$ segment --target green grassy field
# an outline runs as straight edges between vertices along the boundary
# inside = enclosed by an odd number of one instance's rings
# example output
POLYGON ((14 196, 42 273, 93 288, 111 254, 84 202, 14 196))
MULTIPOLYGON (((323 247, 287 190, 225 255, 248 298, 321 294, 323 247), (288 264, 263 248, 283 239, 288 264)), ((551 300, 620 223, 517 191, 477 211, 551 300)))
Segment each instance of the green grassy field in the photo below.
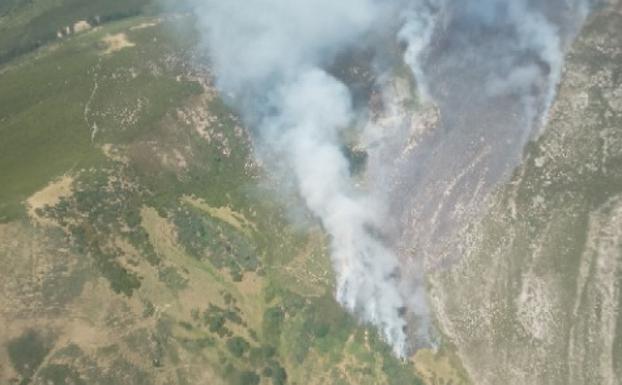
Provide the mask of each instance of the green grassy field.
POLYGON ((151 0, 94 0, 90 1, 76 0, 5 0, 0 5, 0 63, 4 63, 18 56, 31 51, 55 40, 58 32, 67 28, 73 29, 74 24, 82 19, 96 24, 137 15, 150 11, 151 0))

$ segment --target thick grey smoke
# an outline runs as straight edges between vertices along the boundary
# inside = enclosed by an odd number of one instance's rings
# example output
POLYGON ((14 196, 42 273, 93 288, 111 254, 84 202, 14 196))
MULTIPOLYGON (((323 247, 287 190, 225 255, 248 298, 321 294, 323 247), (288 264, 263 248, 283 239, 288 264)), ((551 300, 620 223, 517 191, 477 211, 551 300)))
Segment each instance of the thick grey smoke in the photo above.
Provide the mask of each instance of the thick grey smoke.
MULTIPOLYGON (((379 328, 398 356, 405 356, 411 348, 407 338, 405 309, 427 325, 427 310, 421 272, 402 250, 423 230, 409 227, 435 211, 447 204, 443 182, 462 176, 461 188, 468 197, 476 194, 481 179, 492 187, 515 163, 525 142, 552 101, 562 62, 564 47, 580 19, 579 3, 568 0, 531 1, 525 0, 205 0, 190 0, 195 6, 217 84, 228 101, 238 109, 254 133, 259 157, 280 159, 296 182, 297 191, 331 237, 331 254, 337 278, 337 300, 349 310, 379 328), (385 113, 400 111, 400 117, 387 126, 370 129, 376 123, 360 124, 360 117, 368 115, 354 109, 349 86, 328 71, 339 56, 360 48, 387 55, 386 36, 406 44, 403 60, 411 69, 421 94, 439 106, 442 118, 437 128, 405 153, 402 148, 412 141, 407 125, 413 114, 402 104, 392 106, 385 88, 385 113), (351 167, 343 151, 342 134, 353 129, 360 133, 377 131, 373 140, 392 144, 369 147, 367 182, 360 188, 351 174, 351 167), (465 178, 460 168, 479 151, 488 151, 486 160, 465 178), (386 236, 386 229, 401 221, 402 238, 386 236)), ((390 83, 391 69, 376 72, 377 88, 390 83)))

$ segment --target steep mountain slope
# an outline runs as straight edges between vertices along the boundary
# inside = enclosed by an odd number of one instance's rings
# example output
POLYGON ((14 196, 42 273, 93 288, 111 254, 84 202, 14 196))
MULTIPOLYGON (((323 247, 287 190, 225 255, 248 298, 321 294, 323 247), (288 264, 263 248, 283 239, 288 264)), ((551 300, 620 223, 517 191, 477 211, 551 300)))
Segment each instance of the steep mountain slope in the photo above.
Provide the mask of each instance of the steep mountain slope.
POLYGON ((430 295, 440 328, 457 347, 476 384, 619 384, 622 379, 622 29, 622 7, 618 1, 611 1, 593 14, 569 54, 558 96, 550 114, 545 132, 527 147, 523 163, 515 172, 511 180, 490 198, 483 219, 467 226, 460 234, 460 255, 443 255, 435 257, 456 262, 441 266, 430 261, 430 295))

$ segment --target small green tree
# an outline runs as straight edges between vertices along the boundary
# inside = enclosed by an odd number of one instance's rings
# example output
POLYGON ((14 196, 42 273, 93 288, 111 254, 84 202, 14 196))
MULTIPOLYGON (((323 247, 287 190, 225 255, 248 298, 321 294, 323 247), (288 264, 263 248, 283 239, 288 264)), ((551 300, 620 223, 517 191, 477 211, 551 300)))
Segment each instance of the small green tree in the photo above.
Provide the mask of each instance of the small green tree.
POLYGON ((227 347, 230 352, 236 357, 240 358, 249 350, 250 346, 248 342, 244 338, 237 336, 227 339, 227 347))

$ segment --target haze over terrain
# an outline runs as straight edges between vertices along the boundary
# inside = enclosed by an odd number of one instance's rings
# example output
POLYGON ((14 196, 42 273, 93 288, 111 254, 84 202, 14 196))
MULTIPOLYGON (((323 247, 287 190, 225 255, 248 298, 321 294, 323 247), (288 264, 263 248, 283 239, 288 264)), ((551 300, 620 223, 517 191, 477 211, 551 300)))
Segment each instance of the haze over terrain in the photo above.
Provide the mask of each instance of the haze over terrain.
POLYGON ((0 263, 0 384, 423 384, 428 385, 531 384, 621 384, 622 375, 622 4, 617 0, 474 0, 343 0, 227 0, 129 0, 7 0, 0 3, 0 263))
POLYGON ((496 183, 507 178, 520 159, 524 145, 544 123, 559 82, 565 50, 575 36, 589 10, 588 1, 551 1, 544 4, 525 1, 483 0, 466 4, 454 1, 366 1, 318 2, 274 0, 221 2, 216 0, 195 3, 204 42, 217 84, 254 133, 258 157, 279 159, 274 166, 290 177, 311 212, 318 217, 331 239, 331 254, 337 277, 336 295, 339 302, 366 321, 378 326, 397 354, 403 357, 416 346, 407 340, 408 310, 415 319, 419 341, 430 340, 428 311, 422 286, 422 263, 413 259, 433 251, 442 236, 452 236, 460 221, 451 211, 457 206, 477 217, 479 206, 496 183), (409 133, 401 116, 383 127, 369 120, 369 110, 354 106, 351 86, 331 69, 340 54, 366 50, 370 86, 384 98, 379 114, 410 114, 389 92, 395 66, 407 66, 424 103, 434 104, 440 115, 432 133, 409 133), (353 178, 350 161, 342 150, 346 133, 355 144, 367 140, 362 146, 370 172, 353 178), (409 252, 398 255, 400 243, 403 248, 415 244, 415 255, 409 252), (404 52, 386 50, 385 44, 406 46, 404 52), (389 225, 397 234, 382 234, 389 225), (475 167, 463 170, 464 163, 475 163, 475 167), (413 140, 425 142, 410 147, 413 140), (366 186, 357 189, 362 179, 366 186), (402 156, 391 159, 397 151, 402 156))

